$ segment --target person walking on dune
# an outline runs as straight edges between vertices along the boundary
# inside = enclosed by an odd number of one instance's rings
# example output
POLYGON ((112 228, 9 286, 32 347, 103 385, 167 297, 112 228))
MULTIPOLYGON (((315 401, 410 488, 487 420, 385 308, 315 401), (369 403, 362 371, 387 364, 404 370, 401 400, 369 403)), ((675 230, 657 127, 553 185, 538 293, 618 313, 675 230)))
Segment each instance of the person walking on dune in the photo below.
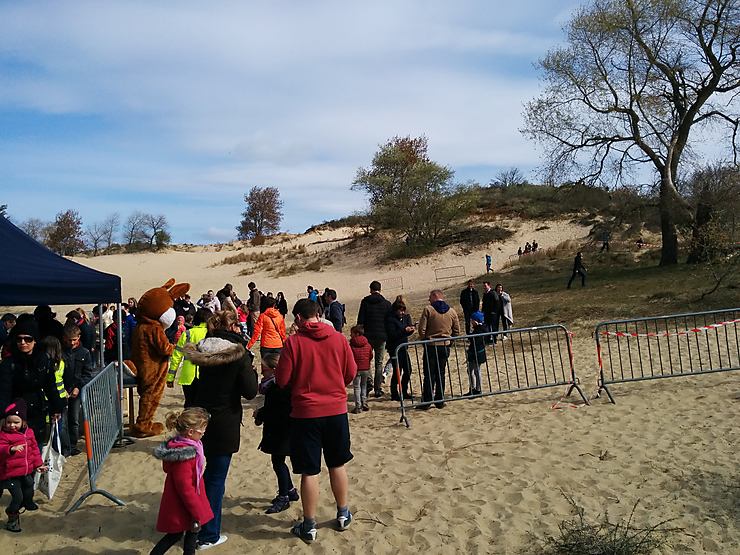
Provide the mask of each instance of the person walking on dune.
POLYGON ((577 275, 580 275, 582 283, 582 287, 585 287, 586 275, 586 269, 583 263, 582 257, 582 253, 579 251, 574 259, 574 263, 572 273, 566 289, 570 289, 573 281, 577 275))

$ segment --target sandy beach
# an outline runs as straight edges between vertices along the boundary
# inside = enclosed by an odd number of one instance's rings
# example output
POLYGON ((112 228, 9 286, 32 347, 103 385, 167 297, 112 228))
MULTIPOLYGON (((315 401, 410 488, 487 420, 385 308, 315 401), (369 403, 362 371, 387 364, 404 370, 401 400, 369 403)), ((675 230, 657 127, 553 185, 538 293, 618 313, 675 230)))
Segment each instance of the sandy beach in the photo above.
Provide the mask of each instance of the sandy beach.
MULTIPOLYGON (((268 456, 256 450, 262 430, 253 425, 250 412, 261 404, 261 397, 246 403, 241 449, 232 461, 224 504, 223 531, 230 541, 211 553, 461 553, 538 553, 527 549, 534 537, 557 533, 559 522, 573 516, 567 495, 586 510, 587 517, 595 522, 607 510, 612 522, 628 517, 635 503, 634 523, 645 527, 666 520, 675 531, 663 553, 740 553, 740 502, 737 455, 740 449, 740 376, 736 372, 614 386, 616 406, 598 398, 590 405, 552 407, 566 391, 565 387, 448 403, 444 410, 410 411, 411 428, 399 424, 398 402, 372 399, 370 412, 350 416, 354 459, 349 465, 351 507, 357 520, 344 534, 332 530, 334 511, 327 473, 323 471, 317 543, 309 547, 289 534, 289 527, 301 514, 299 502, 276 516, 263 514, 277 487, 268 456)), ((22 516, 23 534, 0 533, 2 553, 147 553, 160 536, 154 528, 164 477, 160 464, 150 453, 159 440, 154 438, 111 452, 96 485, 122 498, 127 504, 120 508, 95 495, 77 511, 65 517, 64 512, 88 487, 84 455, 69 459, 61 486, 52 502, 39 497, 40 511, 22 516)), ((239 265, 210 266, 235 251, 202 249, 197 252, 114 256, 80 260, 85 264, 123 276, 124 297, 135 296, 170 276, 193 283, 193 296, 231 281, 239 292, 246 289, 247 278, 285 292, 289 302, 308 284, 335 286, 346 303, 351 321, 370 280, 384 275, 404 277, 404 292, 419 304, 435 282, 434 268, 462 264, 468 276, 482 274, 485 249, 467 254, 451 251, 381 269, 357 260, 354 267, 336 263, 319 272, 272 278, 265 274, 238 277, 239 265)), ((596 391, 597 364, 593 339, 580 329, 574 340, 574 363, 587 396, 596 391)), ((584 230, 573 224, 554 222, 536 237, 544 249, 567 239, 583 240, 584 230)), ((496 267, 534 232, 534 224, 524 224, 507 244, 489 246, 496 267)), ((182 405, 181 391, 167 389, 158 416, 182 405)), ((341 238, 345 229, 294 239, 307 242, 341 238)))
MULTIPOLYGON (((555 534, 559 522, 572 514, 564 494, 571 496, 594 518, 607 510, 612 520, 628 516, 636 501, 635 521, 637 525, 671 519, 669 526, 685 530, 674 534, 666 553, 733 553, 740 548, 737 483, 738 422, 740 418, 740 377, 732 373, 616 387, 616 406, 597 399, 591 407, 550 409, 564 391, 556 389, 451 403, 444 409, 412 414, 410 430, 398 423, 397 404, 388 400, 371 402, 371 412, 351 416, 355 460, 349 464, 351 503, 357 520, 345 534, 332 530, 333 509, 327 476, 323 473, 318 542, 308 547, 288 534, 288 526, 301 515, 298 504, 277 515, 263 514, 276 488, 268 457, 256 450, 261 432, 245 417, 240 451, 234 458, 227 484, 223 528, 230 541, 217 552, 294 553, 393 553, 425 550, 432 553, 517 553, 527 546, 531 535, 555 534)), ((97 485, 121 497, 128 505, 119 508, 95 495, 76 512, 64 517, 63 511, 86 488, 86 468, 81 457, 72 458, 65 468, 65 478, 54 501, 41 503, 40 512, 23 518, 23 534, 2 534, 0 543, 16 553, 146 553, 159 537, 153 528, 164 476, 151 451, 157 440, 149 439, 111 454, 97 485)), ((182 396, 169 390, 159 413, 178 406, 182 396)), ((247 417, 260 400, 245 403, 247 417)), ((576 353, 589 352, 588 345, 576 345, 576 353)))

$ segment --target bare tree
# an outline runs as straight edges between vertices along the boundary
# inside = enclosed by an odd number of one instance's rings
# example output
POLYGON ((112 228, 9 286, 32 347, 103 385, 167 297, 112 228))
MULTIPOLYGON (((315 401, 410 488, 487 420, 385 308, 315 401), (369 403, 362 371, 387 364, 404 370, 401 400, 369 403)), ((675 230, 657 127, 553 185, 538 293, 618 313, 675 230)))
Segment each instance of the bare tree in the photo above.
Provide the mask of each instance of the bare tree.
POLYGON ((691 132, 698 126, 727 139, 737 161, 738 139, 738 90, 740 86, 740 61, 738 54, 740 39, 740 3, 735 0, 592 0, 566 25, 567 45, 550 52, 540 63, 546 87, 542 95, 526 105, 524 134, 545 145, 548 175, 576 172, 586 181, 607 180, 618 183, 639 165, 650 164, 658 176, 662 238, 661 264, 675 264, 678 259, 678 224, 691 221, 689 206, 678 190, 681 162, 690 149, 691 132))
POLYGON ((166 216, 162 214, 158 215, 148 214, 144 214, 143 222, 145 230, 145 234, 151 247, 155 245, 158 235, 163 232, 167 232, 167 236, 170 236, 168 231, 169 225, 166 216))
POLYGON ((108 250, 112 245, 120 225, 120 215, 116 212, 114 212, 105 219, 101 224, 104 231, 104 240, 105 246, 108 250))
POLYGON ((70 256, 76 254, 84 248, 82 225, 82 221, 77 211, 71 209, 57 214, 55 221, 51 224, 46 243, 49 248, 55 252, 63 256, 70 256))
POLYGON ((37 218, 29 218, 19 225, 20 229, 24 231, 28 235, 40 243, 45 243, 48 235, 49 224, 37 218))
POLYGON ((144 232, 145 227, 145 215, 138 211, 131 214, 127 219, 123 227, 123 232, 126 243, 129 247, 135 244, 143 241, 147 238, 144 232))
POLYGON ((242 215, 242 220, 237 228, 239 240, 247 240, 276 233, 279 229, 283 214, 282 213, 283 202, 280 198, 279 190, 275 187, 266 187, 262 188, 255 186, 250 189, 249 193, 244 196, 246 207, 242 215))
POLYGON ((100 248, 104 242, 106 235, 106 230, 103 223, 99 222, 94 223, 94 224, 86 226, 84 233, 84 239, 87 247, 93 250, 93 256, 97 256, 100 248))
POLYGON ((506 188, 507 187, 527 184, 527 180, 519 169, 514 167, 500 171, 490 183, 490 186, 506 188))

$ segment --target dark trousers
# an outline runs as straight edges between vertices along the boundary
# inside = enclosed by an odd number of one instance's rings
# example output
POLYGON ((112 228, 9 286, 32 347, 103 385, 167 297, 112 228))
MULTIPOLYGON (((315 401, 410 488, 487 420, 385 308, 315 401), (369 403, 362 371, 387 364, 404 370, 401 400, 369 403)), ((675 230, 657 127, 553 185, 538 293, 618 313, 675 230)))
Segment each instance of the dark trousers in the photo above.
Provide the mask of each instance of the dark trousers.
POLYGON ((573 281, 577 275, 580 275, 582 283, 582 287, 584 287, 585 286, 586 274, 584 270, 577 269, 579 270, 574 270, 572 274, 568 283, 567 288, 571 288, 571 285, 573 281))
POLYGON ((383 361, 383 357, 385 346, 385 340, 380 340, 375 339, 371 340, 368 340, 373 349, 374 361, 374 374, 373 387, 376 393, 382 392, 383 374, 383 370, 384 366, 383 361))
MULTIPOLYGON (((509 322, 502 313, 493 313, 493 327, 491 331, 498 332, 500 328, 499 326, 502 322, 503 331, 507 331, 509 328, 509 322)), ((499 336, 493 335, 493 343, 495 344, 499 336)))
POLYGON ((196 377, 190 385, 182 385, 182 387, 184 398, 184 408, 188 408, 194 406, 194 402, 197 390, 198 379, 196 377))
POLYGON ((0 482, 0 490, 7 489, 11 496, 11 501, 6 510, 6 514, 17 514, 21 508, 28 505, 33 501, 34 489, 34 477, 32 473, 24 476, 6 479, 0 482))
POLYGON ((403 348, 398 351, 398 359, 394 358, 390 358, 393 366, 393 374, 391 380, 391 394, 392 398, 396 398, 400 396, 398 389, 398 375, 400 370, 401 380, 401 389, 405 398, 410 397, 409 386, 411 374, 411 364, 407 349, 408 348, 403 348))
POLYGON ((423 364, 424 372, 422 392, 422 402, 436 401, 440 401, 444 400, 445 373, 449 352, 449 347, 440 345, 425 345, 423 364))
POLYGON ((290 491, 294 489, 289 469, 285 461, 286 457, 285 455, 272 454, 271 457, 272 466, 277 478, 278 486, 278 495, 287 496, 290 491))
POLYGON ((73 399, 72 398, 68 399, 68 402, 66 414, 66 422, 65 427, 67 427, 69 440, 72 447, 75 447, 80 438, 81 403, 80 395, 73 399))
POLYGON ((184 543, 183 550, 185 555, 193 555, 195 554, 198 535, 196 532, 185 531, 187 532, 170 533, 165 535, 154 547, 151 551, 149 555, 161 555, 167 552, 172 547, 180 541, 184 533, 184 543))
POLYGON ((203 481, 206 493, 214 518, 203 525, 198 537, 199 542, 205 542, 214 543, 220 538, 221 524, 221 515, 223 498, 225 491, 225 483, 229 468, 232 454, 224 455, 206 456, 206 466, 203 477, 203 481))
POLYGON ((600 252, 603 252, 605 249, 608 253, 609 251, 609 241, 604 241, 601 248, 600 252))
POLYGON ((465 329, 466 335, 470 335, 470 324, 472 312, 465 312, 464 310, 465 329))

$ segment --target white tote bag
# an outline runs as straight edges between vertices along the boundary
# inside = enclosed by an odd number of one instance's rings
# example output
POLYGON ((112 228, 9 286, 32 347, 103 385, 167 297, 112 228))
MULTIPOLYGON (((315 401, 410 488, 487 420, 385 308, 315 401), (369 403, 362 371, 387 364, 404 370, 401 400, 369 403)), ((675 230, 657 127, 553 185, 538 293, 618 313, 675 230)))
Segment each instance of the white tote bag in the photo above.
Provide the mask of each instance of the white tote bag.
POLYGON ((66 458, 62 455, 59 427, 59 422, 55 421, 52 426, 50 441, 45 445, 42 454, 43 463, 48 466, 48 471, 44 473, 37 473, 35 477, 35 487, 51 500, 61 480, 63 467, 66 458))

